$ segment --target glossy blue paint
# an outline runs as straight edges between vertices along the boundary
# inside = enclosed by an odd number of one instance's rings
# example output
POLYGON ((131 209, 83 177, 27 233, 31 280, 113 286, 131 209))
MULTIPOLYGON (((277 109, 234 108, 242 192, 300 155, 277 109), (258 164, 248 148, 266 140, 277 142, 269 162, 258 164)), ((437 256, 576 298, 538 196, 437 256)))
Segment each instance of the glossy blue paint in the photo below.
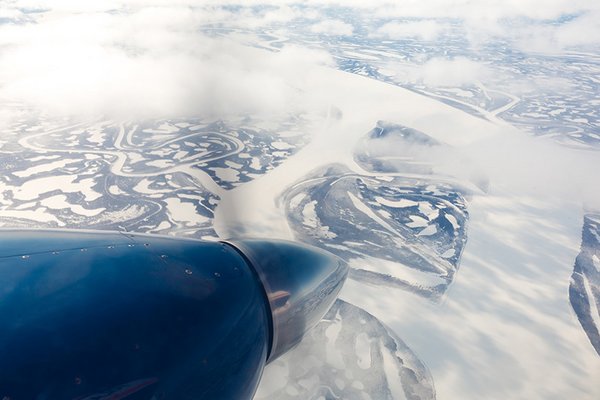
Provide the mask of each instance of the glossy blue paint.
POLYGON ((0 231, 0 398, 15 400, 70 399, 246 399, 252 397, 260 378, 270 345, 270 313, 260 278, 237 251, 228 244, 107 232, 31 231, 0 231))

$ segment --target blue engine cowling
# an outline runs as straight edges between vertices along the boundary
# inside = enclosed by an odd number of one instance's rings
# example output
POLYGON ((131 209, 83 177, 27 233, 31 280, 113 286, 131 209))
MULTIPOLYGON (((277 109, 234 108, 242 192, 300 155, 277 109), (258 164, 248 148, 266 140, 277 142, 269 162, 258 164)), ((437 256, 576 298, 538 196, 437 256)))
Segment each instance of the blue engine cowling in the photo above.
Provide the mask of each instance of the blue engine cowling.
POLYGON ((136 399, 145 400, 250 399, 255 392, 265 364, 295 345, 332 305, 347 275, 347 266, 334 256, 312 247, 281 241, 246 240, 226 242, 206 242, 197 240, 96 231, 4 230, 0 232, 0 399, 20 400, 73 399, 136 399))

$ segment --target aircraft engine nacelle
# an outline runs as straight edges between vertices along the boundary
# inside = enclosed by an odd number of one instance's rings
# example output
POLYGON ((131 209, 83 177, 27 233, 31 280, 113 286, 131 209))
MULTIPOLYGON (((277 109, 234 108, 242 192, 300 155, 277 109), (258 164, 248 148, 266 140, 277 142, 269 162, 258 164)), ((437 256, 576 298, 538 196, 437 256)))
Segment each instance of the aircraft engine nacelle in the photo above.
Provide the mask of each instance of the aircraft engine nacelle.
POLYGON ((347 267, 343 261, 317 248, 283 241, 249 240, 218 242, 113 232, 42 230, 1 230, 0 235, 0 400, 81 400, 104 399, 149 400, 248 399, 254 395, 265 364, 294 346, 310 328, 317 323, 333 303, 347 275, 347 267))

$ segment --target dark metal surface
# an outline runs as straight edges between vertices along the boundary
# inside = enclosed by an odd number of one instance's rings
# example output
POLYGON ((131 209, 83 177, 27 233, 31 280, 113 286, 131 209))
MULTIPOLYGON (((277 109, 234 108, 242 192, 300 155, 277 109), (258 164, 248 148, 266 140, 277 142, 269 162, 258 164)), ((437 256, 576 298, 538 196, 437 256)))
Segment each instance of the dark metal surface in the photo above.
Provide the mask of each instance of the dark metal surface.
POLYGON ((297 344, 308 330, 315 326, 332 305, 342 287, 348 272, 347 264, 338 257, 312 246, 283 241, 263 240, 233 240, 228 242, 242 253, 257 272, 267 293, 273 321, 273 338, 268 360, 271 361, 297 344))
POLYGON ((0 398, 15 400, 70 399, 240 399, 251 398, 257 386, 267 355, 269 318, 262 287, 242 257, 227 244, 116 233, 91 232, 0 230, 0 398))

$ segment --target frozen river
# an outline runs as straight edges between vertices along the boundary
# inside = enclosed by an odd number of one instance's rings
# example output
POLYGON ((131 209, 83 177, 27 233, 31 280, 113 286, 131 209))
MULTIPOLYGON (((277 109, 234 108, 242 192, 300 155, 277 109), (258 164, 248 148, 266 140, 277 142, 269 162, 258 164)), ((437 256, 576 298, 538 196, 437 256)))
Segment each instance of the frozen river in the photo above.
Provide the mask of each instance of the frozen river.
POLYGON ((538 180, 568 163, 572 176, 598 161, 594 153, 556 146, 541 139, 532 139, 492 116, 484 120, 432 97, 357 75, 331 69, 320 69, 307 88, 322 111, 300 121, 205 121, 198 119, 165 120, 141 123, 106 121, 79 122, 38 119, 17 121, 3 136, 0 219, 3 226, 34 226, 128 230, 215 239, 246 236, 299 240, 319 246, 346 258, 353 270, 337 304, 303 343, 266 369, 257 399, 352 398, 360 399, 599 398, 600 361, 569 302, 569 283, 580 245, 584 208, 568 193, 580 187, 557 174, 555 183, 538 180), (548 155, 557 163, 538 163, 548 155))

